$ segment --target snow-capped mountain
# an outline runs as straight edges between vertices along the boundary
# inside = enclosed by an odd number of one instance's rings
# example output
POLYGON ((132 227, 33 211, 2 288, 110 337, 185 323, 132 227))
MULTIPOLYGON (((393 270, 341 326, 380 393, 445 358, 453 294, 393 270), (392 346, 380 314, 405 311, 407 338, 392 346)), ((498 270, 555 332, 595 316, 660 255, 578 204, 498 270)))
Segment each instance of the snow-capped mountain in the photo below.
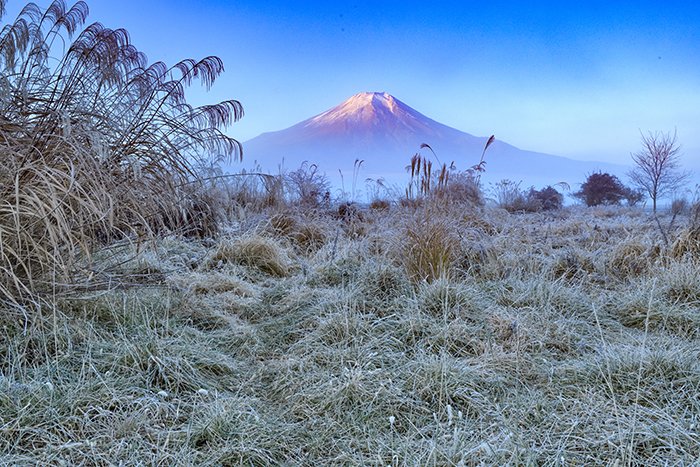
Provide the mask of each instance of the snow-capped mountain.
MULTIPOLYGON (((316 164, 338 186, 340 171, 347 181, 352 175, 355 160, 363 160, 359 178, 384 178, 387 182, 403 185, 408 177, 404 169, 414 154, 419 152, 432 159, 449 165, 453 160, 458 169, 465 169, 477 163, 488 137, 477 137, 442 124, 425 116, 387 93, 365 92, 354 95, 336 107, 284 130, 263 134, 244 143, 244 159, 248 167, 254 160, 266 171, 277 173, 279 169, 294 170, 304 162, 316 164), (436 156, 426 149, 420 149, 422 143, 430 145, 436 156)), ((496 142, 489 147, 486 156, 486 172, 482 178, 485 182, 495 182, 505 178, 522 182, 523 187, 567 182, 573 187, 585 180, 587 173, 600 170, 623 176, 627 168, 606 163, 577 161, 557 156, 522 150, 499 140, 496 133, 496 142)))

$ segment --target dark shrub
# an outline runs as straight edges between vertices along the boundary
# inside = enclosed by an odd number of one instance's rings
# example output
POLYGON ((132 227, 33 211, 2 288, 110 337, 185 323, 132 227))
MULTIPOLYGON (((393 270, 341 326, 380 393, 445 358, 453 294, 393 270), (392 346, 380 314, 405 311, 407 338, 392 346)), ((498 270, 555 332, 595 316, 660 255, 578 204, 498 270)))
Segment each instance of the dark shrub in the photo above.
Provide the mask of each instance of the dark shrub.
POLYGON ((510 212, 538 212, 544 210, 552 210, 561 208, 563 204, 563 195, 550 186, 538 191, 533 186, 527 191, 520 190, 520 184, 509 180, 503 180, 495 184, 493 189, 498 205, 510 212))
POLYGON ((538 206, 540 210, 553 210, 560 209, 563 204, 563 195, 551 186, 548 186, 540 190, 530 189, 528 196, 529 205, 538 206))
POLYGON ((596 172, 589 175, 586 180, 581 186, 581 190, 573 195, 584 202, 587 206, 608 205, 615 205, 620 204, 621 199, 627 199, 630 194, 631 190, 622 184, 622 183, 616 176, 606 173, 600 172, 596 172))

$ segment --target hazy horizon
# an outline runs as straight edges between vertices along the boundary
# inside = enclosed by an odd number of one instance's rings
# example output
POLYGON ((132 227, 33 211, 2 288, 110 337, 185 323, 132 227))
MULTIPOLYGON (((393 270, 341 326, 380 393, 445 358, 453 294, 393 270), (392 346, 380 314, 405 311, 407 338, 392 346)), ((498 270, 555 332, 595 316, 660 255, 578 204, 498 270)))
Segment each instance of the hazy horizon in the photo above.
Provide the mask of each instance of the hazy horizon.
MULTIPOLYGON (((225 61, 226 71, 209 93, 193 88, 189 98, 195 105, 233 98, 241 101, 247 115, 227 132, 243 142, 262 133, 281 130, 328 109, 360 91, 386 91, 443 124, 479 136, 493 135, 519 148, 577 159, 629 164, 629 155, 640 147, 640 131, 675 131, 684 150, 684 161, 689 167, 700 166, 700 133, 695 130, 700 117, 700 6, 684 2, 587 2, 584 6, 555 2, 494 2, 488 3, 355 2, 348 4, 313 2, 266 2, 209 0, 197 2, 153 0, 148 2, 125 0, 117 4, 107 1, 87 1, 91 11, 88 22, 101 21, 106 27, 128 29, 134 45, 151 59, 171 64, 181 59, 218 55, 225 61)), ((4 24, 12 21, 25 2, 9 0, 4 24)))

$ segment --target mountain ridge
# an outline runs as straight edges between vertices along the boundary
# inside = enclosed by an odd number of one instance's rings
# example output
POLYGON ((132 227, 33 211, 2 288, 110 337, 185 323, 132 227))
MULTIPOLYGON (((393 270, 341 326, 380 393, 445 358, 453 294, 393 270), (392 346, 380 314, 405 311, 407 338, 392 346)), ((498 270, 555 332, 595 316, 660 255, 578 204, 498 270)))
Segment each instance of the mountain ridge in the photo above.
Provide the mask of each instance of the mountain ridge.
MULTIPOLYGON (((433 120, 386 92, 362 92, 352 96, 336 106, 283 130, 264 133, 243 143, 246 160, 254 160, 265 170, 273 172, 282 166, 288 170, 295 170, 304 162, 315 164, 328 175, 333 185, 337 185, 337 172, 351 174, 356 160, 364 160, 362 178, 382 178, 391 183, 401 184, 407 178, 404 168, 414 153, 419 152, 423 143, 429 144, 440 161, 447 163, 454 161, 461 171, 476 163, 488 138, 473 135, 433 120)), ((623 176, 628 167, 602 162, 578 161, 559 156, 520 149, 497 139, 486 154, 486 172, 482 178, 487 182, 495 182, 505 178, 522 182, 526 185, 544 186, 566 181, 572 186, 583 181, 588 173, 600 170, 623 176)))

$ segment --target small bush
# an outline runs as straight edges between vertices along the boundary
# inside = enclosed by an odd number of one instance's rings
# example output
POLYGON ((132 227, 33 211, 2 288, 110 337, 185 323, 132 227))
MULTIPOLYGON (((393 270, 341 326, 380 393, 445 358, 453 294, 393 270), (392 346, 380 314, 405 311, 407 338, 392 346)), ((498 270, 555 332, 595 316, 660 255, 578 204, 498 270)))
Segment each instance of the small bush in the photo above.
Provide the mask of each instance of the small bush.
POLYGON ((538 212, 544 210, 551 210, 560 209, 563 204, 563 196, 552 187, 549 186, 541 190, 536 190, 533 186, 527 191, 520 190, 520 184, 509 180, 502 180, 496 184, 493 191, 497 202, 500 207, 512 213, 517 212, 538 212))
POLYGON ((532 187, 530 190, 527 197, 530 205, 536 205, 541 210, 555 210, 560 209, 563 205, 563 195, 551 186, 548 186, 540 190, 536 190, 532 187))
POLYGON ((639 193, 635 192, 626 186, 615 176, 607 173, 600 172, 596 172, 589 175, 586 180, 581 186, 580 191, 574 193, 574 197, 580 199, 588 206, 609 205, 618 205, 624 199, 633 200, 636 204, 639 193))
POLYGON ((287 174, 285 178, 291 202, 306 207, 317 207, 323 203, 326 204, 330 203, 329 183, 326 177, 318 171, 318 166, 305 161, 300 168, 287 174))

